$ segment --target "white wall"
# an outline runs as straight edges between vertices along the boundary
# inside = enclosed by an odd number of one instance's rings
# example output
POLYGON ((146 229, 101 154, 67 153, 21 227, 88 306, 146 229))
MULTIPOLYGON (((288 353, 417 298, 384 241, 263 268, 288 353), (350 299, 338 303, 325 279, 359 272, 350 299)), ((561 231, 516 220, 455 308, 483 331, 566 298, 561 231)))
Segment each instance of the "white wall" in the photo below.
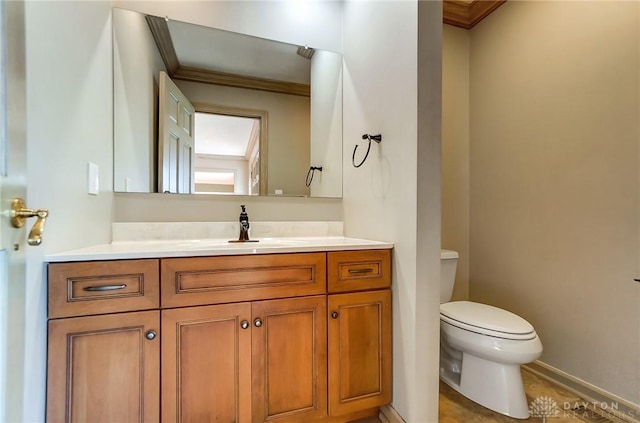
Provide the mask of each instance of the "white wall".
POLYGON ((46 222, 43 245, 28 249, 26 324, 25 413, 22 422, 42 421, 44 415, 46 336, 46 286, 42 264, 43 254, 107 242, 110 240, 112 196, 112 131, 111 3, 97 2, 26 2, 27 117, 27 202, 30 207, 50 209, 50 216, 46 222), (87 164, 90 160, 100 168, 100 194, 94 197, 87 194, 87 164))
POLYGON ((418 423, 436 422, 438 417, 439 291, 440 221, 440 175, 441 46, 442 14, 440 2, 381 1, 375 2, 346 1, 344 7, 343 27, 344 31, 344 189, 343 193, 345 231, 348 236, 387 240, 395 243, 393 258, 393 285, 394 387, 393 406, 407 422, 418 423), (357 153, 363 154, 362 133, 383 133, 383 143, 373 146, 367 162, 357 169, 352 166, 351 157, 355 144, 361 145, 357 153))
POLYGON ((640 192, 638 179, 640 138, 640 3, 619 1, 597 2, 568 2, 508 1, 472 30, 471 40, 470 259, 470 298, 512 310, 533 323, 545 346, 541 361, 638 405, 640 401, 640 287, 633 279, 638 277, 640 250, 639 240, 640 192))
POLYGON ((171 19, 222 29, 279 41, 334 51, 342 52, 342 29, 341 25, 342 7, 341 2, 320 0, 299 1, 294 0, 254 1, 222 0, 218 1, 169 0, 160 1, 113 0, 114 6, 162 17, 167 16, 171 19))

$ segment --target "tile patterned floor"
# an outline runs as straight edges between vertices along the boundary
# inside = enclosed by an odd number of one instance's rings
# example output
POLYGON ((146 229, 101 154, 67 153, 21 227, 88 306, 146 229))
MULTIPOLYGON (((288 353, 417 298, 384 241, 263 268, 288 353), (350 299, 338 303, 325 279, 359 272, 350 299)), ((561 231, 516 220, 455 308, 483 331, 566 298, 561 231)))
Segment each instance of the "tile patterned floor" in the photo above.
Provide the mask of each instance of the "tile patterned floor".
MULTIPOLYGON (((522 373, 528 404, 538 398, 547 397, 552 399, 558 406, 552 410, 559 412, 554 416, 549 416, 545 418, 533 416, 527 420, 514 419, 491 411, 477 404, 463 396, 444 383, 440 382, 439 410, 439 423, 515 423, 519 422, 538 423, 623 423, 623 421, 612 416, 604 417, 594 411, 590 404, 588 409, 583 406, 585 402, 580 398, 558 386, 523 369, 522 373)), ((351 423, 382 423, 376 416, 351 423)))
POLYGON ((498 423, 527 422, 536 423, 540 422, 551 423, 618 423, 622 421, 611 416, 606 418, 595 412, 590 404, 588 409, 584 407, 585 403, 578 397, 558 386, 523 369, 522 372, 528 404, 542 397, 550 398, 556 403, 557 407, 547 408, 547 417, 533 416, 527 420, 514 419, 489 410, 464 397, 444 383, 440 382, 439 417, 439 423, 498 423), (554 415, 550 415, 552 410, 554 415))

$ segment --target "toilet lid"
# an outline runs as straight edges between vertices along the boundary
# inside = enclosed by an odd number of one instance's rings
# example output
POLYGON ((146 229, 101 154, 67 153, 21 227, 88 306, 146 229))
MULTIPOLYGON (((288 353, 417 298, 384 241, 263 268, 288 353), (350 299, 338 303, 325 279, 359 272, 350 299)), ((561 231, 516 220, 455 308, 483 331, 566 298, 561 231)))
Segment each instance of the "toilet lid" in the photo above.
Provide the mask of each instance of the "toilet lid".
POLYGON ((496 307, 478 303, 466 301, 458 301, 440 304, 440 311, 441 319, 446 322, 458 327, 491 336, 510 339, 533 339, 536 335, 533 326, 524 319, 510 312, 496 307))

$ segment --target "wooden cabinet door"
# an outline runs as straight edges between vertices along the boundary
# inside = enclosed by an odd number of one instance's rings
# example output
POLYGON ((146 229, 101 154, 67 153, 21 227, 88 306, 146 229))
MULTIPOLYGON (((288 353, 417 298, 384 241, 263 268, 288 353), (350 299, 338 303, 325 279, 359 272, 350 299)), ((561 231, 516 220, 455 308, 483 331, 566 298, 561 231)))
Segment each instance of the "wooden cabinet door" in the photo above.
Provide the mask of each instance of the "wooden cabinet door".
POLYGON ((107 315, 49 320, 48 376, 47 389, 47 422, 159 422, 159 370, 160 348, 158 310, 107 315))
POLYGON ((224 422, 247 423, 251 421, 251 303, 236 303, 231 304, 163 310, 161 315, 163 332, 162 345, 162 421, 167 423, 172 422, 224 422))
POLYGON ((252 302, 252 357, 253 399, 253 422, 307 422, 327 415, 326 312, 326 295, 309 297, 252 302))
POLYGON ((392 366, 391 299, 390 289, 358 293, 328 295, 328 334, 329 414, 334 417, 356 411, 381 406, 391 402, 392 388, 392 366))

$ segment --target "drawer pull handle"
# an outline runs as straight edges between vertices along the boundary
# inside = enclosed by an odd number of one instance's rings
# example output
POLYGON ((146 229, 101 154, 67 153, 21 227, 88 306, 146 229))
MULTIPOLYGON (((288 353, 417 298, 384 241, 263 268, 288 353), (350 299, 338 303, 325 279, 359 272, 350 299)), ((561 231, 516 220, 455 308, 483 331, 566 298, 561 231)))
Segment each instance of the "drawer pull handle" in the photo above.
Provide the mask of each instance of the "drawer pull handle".
POLYGON ((334 310, 331 314, 331 316, 333 319, 337 319, 339 317, 339 313, 335 311, 334 310))
POLYGON ((95 286, 91 286, 83 288, 85 290, 83 291, 88 291, 92 292, 96 291, 100 292, 105 291, 109 291, 118 290, 126 288, 126 284, 123 284, 119 285, 109 285, 95 286))
POLYGON ((152 340, 156 338, 157 334, 155 331, 151 330, 147 332, 146 332, 145 336, 148 340, 152 340))
POLYGON ((356 269, 350 269, 347 271, 351 274, 363 274, 375 272, 373 268, 358 268, 356 269))
POLYGON ((249 322, 245 320, 243 320, 240 325, 242 329, 248 329, 249 327, 249 322))
POLYGON ((258 318, 254 320, 254 323, 255 327, 261 327, 262 325, 262 320, 258 318))

